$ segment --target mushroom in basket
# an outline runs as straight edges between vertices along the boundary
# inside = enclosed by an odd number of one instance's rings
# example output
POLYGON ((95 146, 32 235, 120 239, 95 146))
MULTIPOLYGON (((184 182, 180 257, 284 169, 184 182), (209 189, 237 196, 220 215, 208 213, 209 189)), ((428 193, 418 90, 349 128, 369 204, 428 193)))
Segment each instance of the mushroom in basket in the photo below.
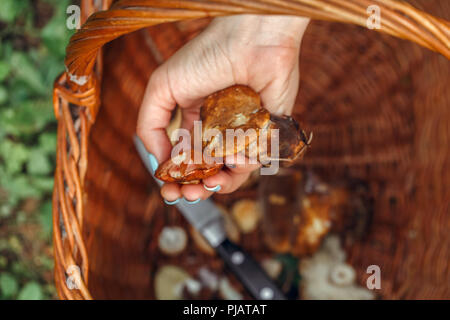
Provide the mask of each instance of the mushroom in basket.
POLYGON ((253 158, 261 163, 266 164, 272 160, 290 162, 296 160, 304 151, 310 142, 295 120, 288 116, 279 116, 271 114, 262 107, 259 95, 249 87, 241 85, 236 85, 212 94, 207 97, 201 109, 200 117, 202 122, 200 150, 194 148, 195 142, 191 141, 189 149, 174 155, 157 169, 155 176, 162 181, 186 184, 195 184, 208 177, 216 174, 223 168, 223 158, 241 153, 253 158), (244 134, 243 139, 239 138, 240 133, 244 134), (274 142, 278 142, 275 147, 274 142))

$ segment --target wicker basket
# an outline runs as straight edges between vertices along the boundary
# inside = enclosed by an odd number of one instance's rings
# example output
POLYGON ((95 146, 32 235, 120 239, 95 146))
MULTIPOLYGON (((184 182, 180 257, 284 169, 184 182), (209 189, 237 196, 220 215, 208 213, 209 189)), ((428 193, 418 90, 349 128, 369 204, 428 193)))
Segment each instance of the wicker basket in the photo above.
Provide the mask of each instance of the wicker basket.
MULTIPOLYGON (((305 36, 300 60, 302 74, 300 94, 296 102, 295 115, 315 136, 314 145, 300 165, 323 172, 332 177, 362 179, 367 182, 374 208, 373 220, 367 237, 347 246, 350 261, 360 276, 371 263, 380 265, 382 272, 381 297, 387 299, 422 298, 450 298, 450 237, 448 233, 450 225, 450 62, 450 13, 450 2, 441 0, 416 0, 409 3, 391 0, 258 0, 196 1, 120 0, 82 0, 83 19, 88 20, 73 37, 67 49, 66 72, 55 82, 54 104, 58 125, 57 163, 53 204, 53 214, 56 287, 61 299, 152 298, 153 275, 158 265, 170 263, 183 264, 187 270, 193 270, 203 263, 218 271, 224 268, 221 261, 190 248, 181 257, 169 258, 160 254, 156 248, 155 234, 167 223, 186 227, 186 222, 175 209, 165 206, 135 151, 132 141, 139 108, 149 76, 155 68, 207 25, 210 17, 242 13, 299 15, 314 18, 305 36), (381 8, 382 26, 379 33, 365 30, 368 6, 374 4, 381 8), (78 289, 68 288, 68 277, 75 277, 78 289)), ((255 235, 244 239, 242 245, 258 258, 268 253, 255 235)))

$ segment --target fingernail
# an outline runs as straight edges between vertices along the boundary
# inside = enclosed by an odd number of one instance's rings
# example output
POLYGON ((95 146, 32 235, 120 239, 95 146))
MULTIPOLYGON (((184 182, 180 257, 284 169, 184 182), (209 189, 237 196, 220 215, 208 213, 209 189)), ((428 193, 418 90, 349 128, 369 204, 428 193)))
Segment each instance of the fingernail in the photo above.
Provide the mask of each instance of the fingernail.
POLYGON ((226 166, 233 169, 236 168, 236 165, 232 164, 229 164, 226 166))
POLYGON ((196 204, 200 202, 201 201, 200 197, 199 199, 193 201, 189 201, 186 199, 185 198, 186 203, 191 204, 196 204))
POLYGON ((177 204, 180 200, 181 199, 177 199, 173 201, 169 201, 165 199, 164 198, 164 202, 168 205, 172 205, 177 204))
POLYGON ((214 186, 216 187, 211 188, 205 185, 203 185, 206 190, 213 192, 217 192, 221 190, 221 186, 220 185, 214 186))
POLYGON ((153 172, 153 174, 155 173, 158 167, 158 162, 156 158, 153 154, 149 153, 148 155, 151 168, 153 172))

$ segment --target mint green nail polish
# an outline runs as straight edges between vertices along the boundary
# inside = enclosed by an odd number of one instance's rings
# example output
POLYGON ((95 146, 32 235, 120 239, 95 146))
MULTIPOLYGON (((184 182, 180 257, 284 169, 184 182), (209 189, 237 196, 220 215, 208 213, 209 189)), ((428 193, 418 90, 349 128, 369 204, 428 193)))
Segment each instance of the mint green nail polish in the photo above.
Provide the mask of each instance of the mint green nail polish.
POLYGON ((203 185, 206 190, 209 191, 213 192, 217 192, 221 190, 221 186, 219 185, 216 186, 212 188, 208 187, 205 185, 203 185))
POLYGON ((153 172, 153 174, 155 173, 159 165, 158 166, 158 162, 156 158, 153 154, 149 153, 148 155, 150 163, 151 168, 153 172))
POLYGON ((168 205, 172 205, 177 204, 180 200, 181 199, 177 199, 173 201, 169 201, 165 199, 164 198, 164 202, 168 205))
POLYGON ((189 201, 186 199, 185 198, 186 203, 191 204, 196 204, 200 202, 201 201, 200 197, 199 199, 193 201, 189 201))

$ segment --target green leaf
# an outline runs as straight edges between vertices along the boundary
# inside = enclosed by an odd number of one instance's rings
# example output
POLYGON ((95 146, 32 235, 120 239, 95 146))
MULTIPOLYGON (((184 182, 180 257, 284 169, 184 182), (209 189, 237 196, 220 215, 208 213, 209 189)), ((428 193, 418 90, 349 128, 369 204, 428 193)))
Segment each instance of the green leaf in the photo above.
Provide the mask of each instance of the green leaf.
POLYGON ((39 99, 41 100, 26 101, 17 106, 8 108, 4 110, 0 110, 0 130, 15 136, 21 136, 35 133, 43 129, 48 124, 55 121, 52 105, 50 101, 46 99, 39 99))
POLYGON ((0 20, 4 21, 5 22, 13 22, 16 17, 28 6, 29 6, 28 0, 1 0, 0 3, 0 20))
POLYGON ((0 206, 0 221, 1 219, 1 218, 5 218, 10 216, 12 212, 12 206, 8 203, 1 203, 0 206))
POLYGON ((18 300, 42 300, 43 296, 42 292, 41 287, 37 282, 31 281, 26 284, 21 290, 18 295, 18 300))
POLYGON ((52 219, 52 205, 51 201, 47 201, 41 206, 39 219, 44 235, 49 238, 51 236, 53 224, 52 219))
POLYGON ((12 106, 16 106, 21 104, 25 101, 31 96, 33 95, 31 91, 29 89, 28 85, 12 77, 8 84, 9 96, 9 108, 12 106))
POLYGON ((4 140, 0 142, 0 157, 4 159, 5 165, 6 173, 12 174, 20 172, 24 163, 25 163, 28 158, 28 151, 26 147, 22 144, 13 142, 9 140, 4 140))
POLYGON ((5 87, 1 86, 0 87, 0 105, 1 105, 7 102, 8 98, 8 92, 5 87))
POLYGON ((18 284, 16 280, 11 274, 7 273, 4 273, 0 274, 0 290, 2 294, 3 298, 10 298, 17 294, 18 290, 18 284))
POLYGON ((52 170, 52 166, 48 158, 45 153, 38 149, 33 149, 30 153, 27 166, 27 171, 29 174, 38 175, 44 175, 49 174, 52 170))
POLYGON ((49 89, 43 84, 43 78, 37 67, 33 63, 29 57, 25 54, 21 52, 14 52, 11 57, 10 63, 16 79, 20 80, 28 85, 29 89, 38 94, 43 95, 47 93, 49 89))
POLYGON ((0 183, 4 189, 8 192, 8 201, 16 205, 18 201, 24 198, 31 197, 38 197, 42 196, 42 192, 34 187, 30 182, 30 178, 25 175, 20 175, 16 176, 0 176, 0 183))
POLYGON ((34 188, 42 193, 50 193, 52 192, 54 183, 53 176, 48 176, 44 177, 34 176, 33 178, 32 176, 30 183, 34 188))
POLYGON ((61 2, 56 9, 57 9, 52 18, 42 30, 41 35, 41 39, 45 44, 49 51, 57 55, 57 56, 64 57, 67 44, 73 31, 69 30, 66 25, 67 15, 66 10, 70 2, 66 0, 61 0, 61 2))
POLYGON ((44 152, 48 154, 53 156, 56 152, 57 136, 55 132, 52 132, 48 133, 44 133, 39 136, 39 148, 44 152))
POLYGON ((21 276, 19 277, 22 278, 32 277, 32 270, 31 270, 21 261, 15 261, 12 263, 11 270, 15 275, 21 276))
MULTIPOLYGON (((0 256, 0 268, 3 269, 7 267, 8 263, 8 259, 4 256, 0 256)), ((1 274, 0 276, 1 278, 1 274)))
POLYGON ((23 249, 23 246, 20 239, 15 235, 13 235, 8 239, 9 247, 13 252, 18 254, 22 253, 23 249))
POLYGON ((9 74, 11 69, 10 65, 7 63, 3 61, 0 61, 0 82, 4 81, 9 74))
POLYGON ((44 57, 42 57, 40 61, 42 62, 41 67, 45 71, 44 76, 46 85, 50 87, 53 87, 53 83, 56 77, 57 78, 64 70, 64 56, 65 54, 60 56, 53 54, 48 54, 44 57))

